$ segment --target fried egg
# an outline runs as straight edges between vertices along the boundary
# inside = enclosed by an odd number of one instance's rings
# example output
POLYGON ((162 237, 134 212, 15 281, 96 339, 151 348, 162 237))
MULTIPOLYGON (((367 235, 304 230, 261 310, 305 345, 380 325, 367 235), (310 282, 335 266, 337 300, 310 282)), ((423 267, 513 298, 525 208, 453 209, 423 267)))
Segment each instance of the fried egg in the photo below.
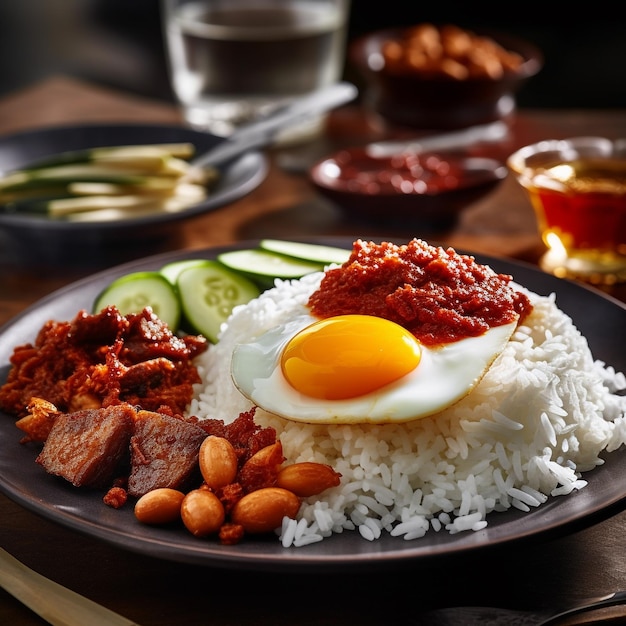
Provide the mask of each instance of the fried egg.
POLYGON ((492 327, 481 335, 434 347, 425 346, 403 327, 386 319, 364 315, 344 315, 320 320, 309 315, 301 315, 280 326, 273 328, 249 343, 236 346, 232 354, 231 375, 234 383, 241 393, 262 409, 290 420, 309 423, 342 424, 406 422, 437 413, 457 402, 473 389, 508 342, 518 322, 492 327))

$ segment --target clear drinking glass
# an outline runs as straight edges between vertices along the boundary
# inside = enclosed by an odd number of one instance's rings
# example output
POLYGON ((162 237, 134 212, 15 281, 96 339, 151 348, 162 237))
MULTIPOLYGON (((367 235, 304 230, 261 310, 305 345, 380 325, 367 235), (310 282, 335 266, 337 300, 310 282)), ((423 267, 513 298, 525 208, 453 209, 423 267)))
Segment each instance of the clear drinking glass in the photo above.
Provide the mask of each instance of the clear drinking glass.
POLYGON ((521 148, 509 157, 508 164, 520 184, 527 192, 536 214, 541 235, 548 250, 540 261, 541 268, 558 276, 583 280, 598 285, 609 285, 626 282, 626 139, 613 141, 602 137, 576 137, 565 140, 547 140, 521 148))
MULTIPOLYGON (((162 0, 162 14, 171 83, 186 120, 191 126, 221 135, 228 135, 238 126, 290 101, 294 97, 306 94, 340 80, 344 69, 349 0, 162 0)), ((299 128, 300 135, 308 129, 299 128)))

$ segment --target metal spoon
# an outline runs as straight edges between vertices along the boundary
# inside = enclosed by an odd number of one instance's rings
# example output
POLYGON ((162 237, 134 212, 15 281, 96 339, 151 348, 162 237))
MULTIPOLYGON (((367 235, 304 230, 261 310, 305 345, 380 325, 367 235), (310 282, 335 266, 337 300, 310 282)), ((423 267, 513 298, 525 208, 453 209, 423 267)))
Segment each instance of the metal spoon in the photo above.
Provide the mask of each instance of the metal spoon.
MULTIPOLYGON (((353 84, 346 82, 341 82, 325 87, 307 95, 295 98, 287 104, 276 108, 267 114, 239 127, 229 136, 204 153, 197 156, 191 161, 191 165, 198 168, 213 167, 224 164, 247 151, 262 147, 270 146, 279 136, 284 131, 299 123, 304 123, 321 114, 354 100, 358 94, 358 89, 353 84)), ((0 178, 7 173, 0 170, 0 178)))
POLYGON ((303 97, 298 98, 283 107, 276 109, 268 115, 238 128, 235 132, 214 148, 192 160, 191 165, 199 168, 220 165, 249 150, 270 145, 282 131, 298 123, 304 122, 315 116, 353 100, 358 94, 357 88, 350 83, 340 82, 303 97))
POLYGON ((614 606, 626 603, 626 591, 618 591, 604 596, 585 599, 566 608, 536 612, 485 607, 457 607, 433 610, 420 617, 419 626, 546 626, 557 623, 564 618, 602 608, 614 606))
POLYGON ((379 141, 368 144, 366 148, 368 155, 377 158, 389 157, 407 152, 418 153, 427 151, 452 150, 464 148, 480 142, 496 142, 504 140, 509 134, 509 128, 505 122, 498 121, 483 125, 479 125, 456 131, 435 134, 417 139, 387 140, 379 141))
POLYGON ((136 623, 43 576, 24 565, 0 547, 0 586, 17 599, 53 626, 84 626, 88 625, 111 626, 138 626, 136 623))

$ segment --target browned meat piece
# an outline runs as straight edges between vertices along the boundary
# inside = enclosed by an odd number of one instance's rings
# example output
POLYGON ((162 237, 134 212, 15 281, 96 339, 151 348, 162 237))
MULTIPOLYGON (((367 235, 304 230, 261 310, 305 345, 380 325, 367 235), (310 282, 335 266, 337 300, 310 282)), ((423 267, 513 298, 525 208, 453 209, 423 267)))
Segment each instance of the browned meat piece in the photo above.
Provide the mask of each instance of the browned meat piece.
POLYGON ((67 337, 69 343, 95 355, 99 351, 100 346, 111 345, 122 335, 128 332, 130 324, 128 319, 124 317, 116 307, 110 306, 103 309, 97 314, 93 315, 85 310, 80 310, 71 323, 67 337))
POLYGON ((196 368, 191 361, 171 361, 164 357, 160 357, 135 364, 127 368, 121 375, 118 382, 119 388, 119 398, 123 401, 141 406, 145 410, 156 411, 163 405, 170 407, 175 414, 183 414, 193 395, 193 385, 201 381, 196 368))
POLYGON ((60 414, 56 418, 41 452, 36 460, 50 474, 61 476, 76 486, 100 488, 108 486, 119 469, 123 459, 127 459, 129 442, 131 437, 135 410, 129 405, 123 404, 102 409, 89 409, 67 414, 60 414))
POLYGON ((138 497, 153 489, 164 487, 180 489, 196 477, 198 470, 198 456, 200 446, 207 433, 197 425, 169 415, 140 410, 137 414, 134 427, 134 433, 131 439, 131 469, 128 481, 128 494, 138 497))

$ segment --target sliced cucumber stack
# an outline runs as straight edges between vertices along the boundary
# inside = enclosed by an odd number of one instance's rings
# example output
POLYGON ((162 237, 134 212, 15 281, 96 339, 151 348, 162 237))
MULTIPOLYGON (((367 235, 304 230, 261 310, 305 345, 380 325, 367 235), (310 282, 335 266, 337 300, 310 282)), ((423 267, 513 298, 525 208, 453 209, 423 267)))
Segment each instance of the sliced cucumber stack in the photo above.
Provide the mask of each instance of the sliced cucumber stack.
POLYGON ((304 260, 279 254, 258 248, 248 249, 234 250, 218 255, 218 261, 232 270, 242 273, 261 286, 265 288, 273 286, 275 279, 296 279, 313 272, 320 271, 324 268, 324 263, 304 260))
POLYGON ((182 270, 177 279, 177 286, 185 319, 200 333, 213 343, 217 342, 219 333, 222 325, 227 319, 236 305, 245 304, 259 295, 261 290, 254 283, 238 273, 232 272, 216 261, 207 260, 202 263, 190 266, 182 270))
POLYGON ((183 260, 171 262, 160 268, 160 273, 176 288, 178 277, 183 270, 200 265, 206 264, 207 260, 205 259, 185 259, 183 260))
POLYGON ((131 217, 141 214, 180 210, 203 201, 220 174, 213 168, 195 168, 187 160, 195 151, 192 143, 136 145, 105 147, 63 153, 0 176, 0 212, 45 215, 53 219, 80 221, 98 221, 131 217))
POLYGON ((274 285, 275 279, 297 279, 307 274, 320 271, 332 264, 341 264, 349 258, 351 251, 336 247, 269 239, 263 239, 257 248, 232 250, 218 255, 216 260, 193 258, 170 262, 156 271, 135 272, 118 278, 99 294, 94 304, 96 313, 108 305, 116 305, 122 314, 137 313, 148 305, 174 331, 187 331, 204 335, 211 342, 216 343, 222 326, 236 305, 245 304, 260 295, 261 291, 274 285))
POLYGON ((320 263, 324 265, 337 264, 342 264, 349 259, 351 251, 346 249, 330 246, 288 241, 272 239, 265 239, 260 241, 259 248, 285 256, 312 262, 320 263))
POLYGON ((171 283, 158 271, 144 271, 127 274, 113 281, 99 294, 94 303, 94 311, 98 312, 110 305, 115 305, 123 315, 139 313, 146 307, 150 306, 155 314, 174 332, 179 328, 181 314, 181 305, 175 289, 171 283))

